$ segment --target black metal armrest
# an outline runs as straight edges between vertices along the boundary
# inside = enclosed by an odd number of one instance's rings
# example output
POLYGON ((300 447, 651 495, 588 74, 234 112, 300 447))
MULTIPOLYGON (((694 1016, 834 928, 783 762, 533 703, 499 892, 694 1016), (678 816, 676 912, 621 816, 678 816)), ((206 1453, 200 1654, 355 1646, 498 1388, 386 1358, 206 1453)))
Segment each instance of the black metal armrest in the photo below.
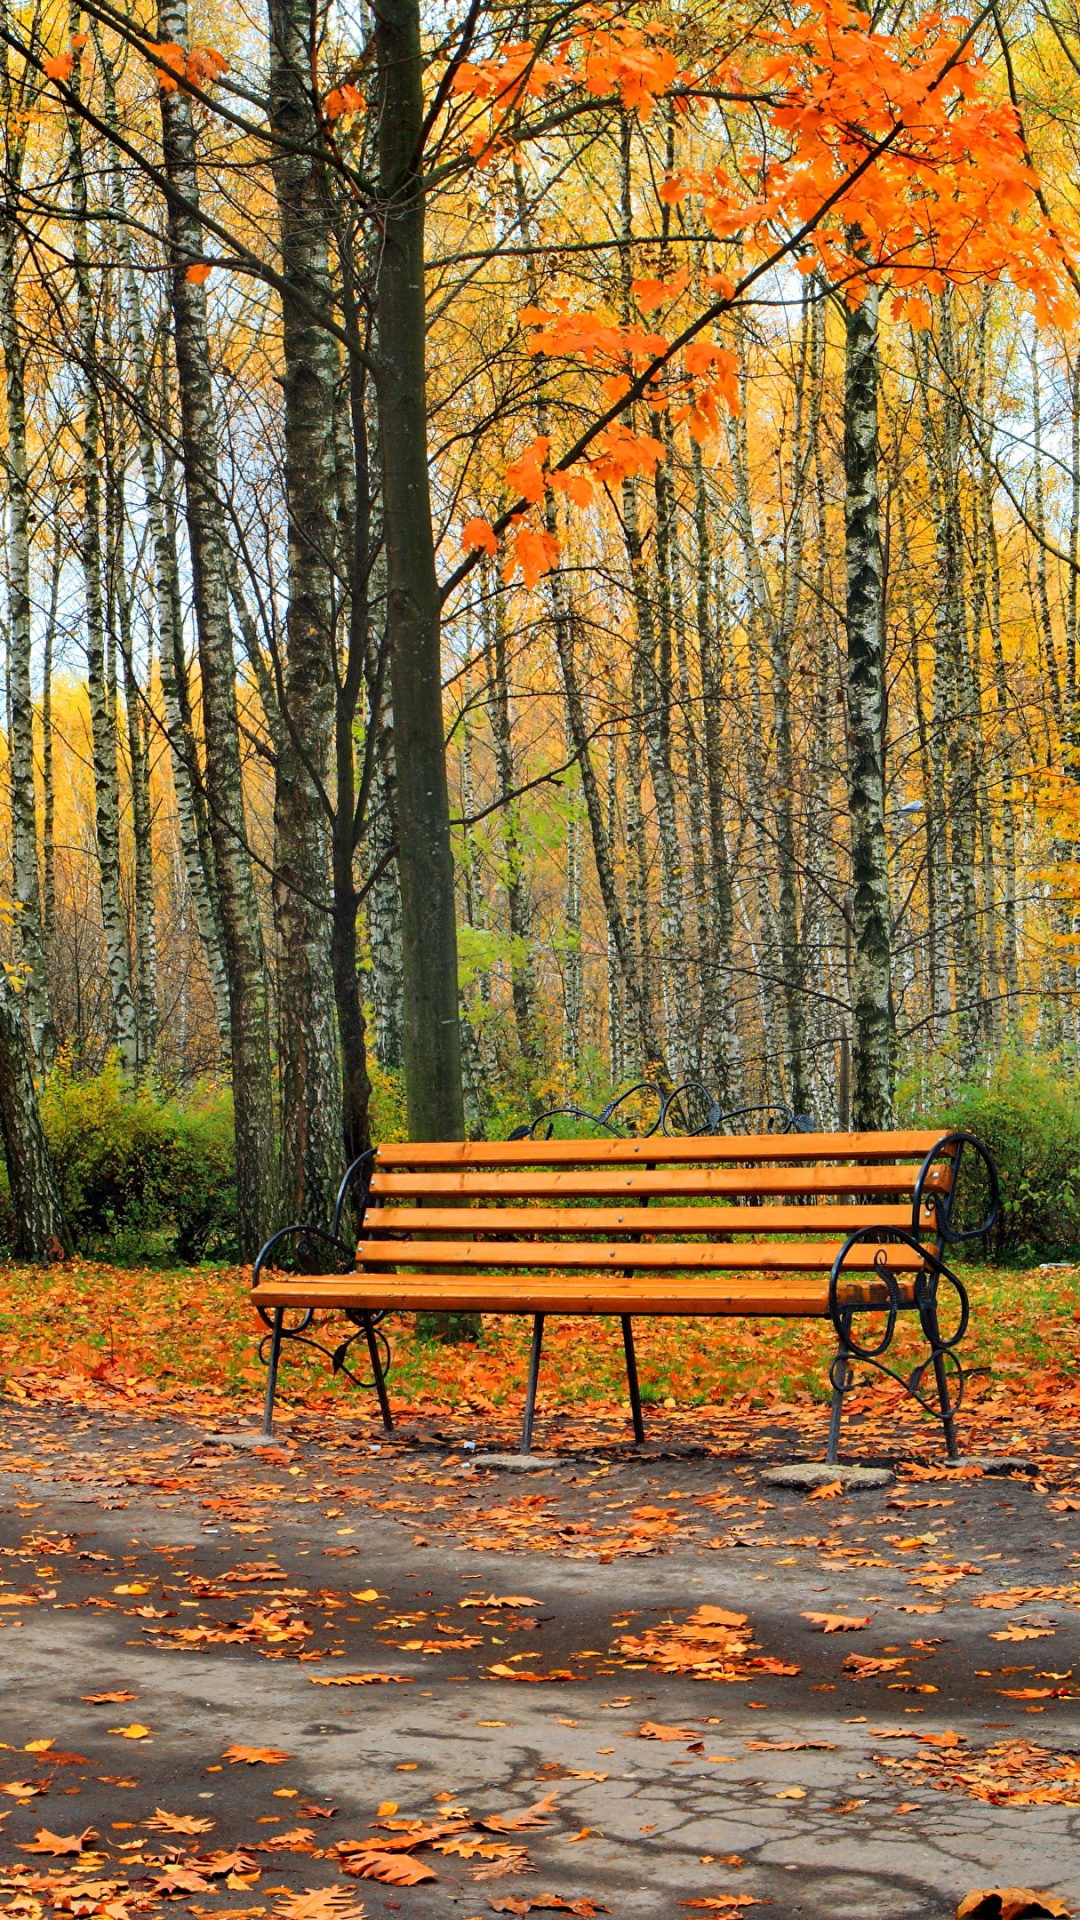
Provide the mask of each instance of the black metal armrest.
POLYGON ((338 1270, 344 1274, 355 1269, 355 1249, 350 1247, 333 1233, 312 1223, 298 1222, 280 1229, 264 1244, 254 1262, 251 1286, 257 1286, 264 1267, 274 1264, 270 1257, 279 1244, 293 1236, 299 1236, 333 1246, 347 1263, 338 1270))
POLYGON ((882 1228, 871 1223, 850 1234, 837 1256, 830 1275, 829 1313, 841 1350, 854 1360, 876 1360, 891 1344, 901 1306, 896 1276, 888 1266, 888 1246, 882 1245, 875 1259, 875 1275, 885 1286, 888 1297, 886 1329, 878 1346, 864 1347, 854 1340, 845 1317, 852 1309, 846 1308, 839 1292, 848 1253, 857 1245, 876 1242, 887 1232, 891 1241, 906 1246, 921 1256, 923 1267, 915 1276, 914 1301, 924 1333, 934 1352, 950 1352, 963 1338, 969 1324, 970 1306, 967 1291, 960 1279, 933 1250, 926 1247, 915 1235, 896 1227, 882 1228), (959 1310, 958 1325, 951 1335, 943 1336, 937 1320, 937 1293, 940 1282, 946 1282, 955 1292, 959 1310))
POLYGON ((943 1246, 955 1245, 983 1238, 991 1232, 998 1219, 1000 1208, 1000 1186, 996 1165, 990 1153, 977 1137, 967 1132, 959 1131, 942 1136, 923 1162, 916 1181, 913 1198, 912 1229, 917 1235, 920 1230, 926 1180, 935 1162, 944 1156, 952 1161, 953 1171, 948 1193, 942 1194, 930 1189, 935 1215, 935 1231, 943 1246), (966 1148, 984 1165, 988 1184, 988 1205, 986 1217, 978 1227, 955 1230, 951 1223, 959 1187, 961 1168, 966 1148))
POLYGON ((357 1230, 359 1235, 368 1203, 370 1184, 378 1149, 374 1147, 367 1150, 353 1161, 347 1169, 341 1182, 336 1199, 331 1232, 334 1236, 338 1236, 345 1203, 354 1184, 360 1183, 360 1194, 358 1200, 354 1202, 357 1209, 357 1230))

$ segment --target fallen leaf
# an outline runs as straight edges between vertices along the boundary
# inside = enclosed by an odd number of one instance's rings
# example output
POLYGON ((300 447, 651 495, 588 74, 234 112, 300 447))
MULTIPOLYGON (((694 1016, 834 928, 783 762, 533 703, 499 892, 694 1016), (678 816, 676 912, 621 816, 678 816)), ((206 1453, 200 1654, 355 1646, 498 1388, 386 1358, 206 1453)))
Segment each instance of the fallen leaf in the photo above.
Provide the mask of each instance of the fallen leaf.
POLYGON ((699 1736, 697 1730, 647 1721, 638 1730, 638 1737, 666 1742, 678 1742, 696 1740, 699 1736))
POLYGON ((458 1604, 462 1608, 525 1608, 544 1604, 543 1602, 526 1596, 515 1595, 497 1596, 492 1594, 484 1598, 469 1596, 460 1600, 458 1604))
POLYGON ((97 1832, 88 1826, 80 1835, 60 1836, 43 1827, 37 1830, 31 1843, 20 1843, 19 1850, 56 1857, 81 1854, 88 1841, 97 1838, 97 1832))
POLYGON ((494 1911, 524 1915, 532 1911, 560 1911, 579 1916, 579 1920, 592 1920, 596 1914, 611 1912, 609 1908, 587 1897, 572 1902, 559 1894, 549 1893, 536 1896, 510 1896, 501 1900, 488 1900, 489 1907, 494 1911))
POLYGON ((215 1823, 212 1819, 206 1817, 171 1813, 158 1807, 153 1816, 143 1820, 142 1825, 149 1830, 158 1832, 191 1835, 199 1834, 211 1831, 215 1823))
POLYGON ((47 1789, 44 1785, 33 1782, 16 1780, 8 1783, 0 1783, 0 1792, 16 1800, 27 1800, 35 1796, 46 1793, 47 1789))
POLYGON ((726 1920, 726 1916, 735 1916, 741 1909, 760 1904, 768 1904, 748 1895, 722 1894, 713 1896, 678 1902, 681 1907, 708 1909, 716 1915, 718 1920, 726 1920))
POLYGON ((279 1920, 363 1920, 365 1910, 362 1904, 356 1902, 351 1890, 337 1887, 286 1892, 272 1910, 279 1920))
POLYGON ((842 1496, 844 1491, 842 1482, 832 1482, 814 1488, 806 1497, 811 1500, 819 1500, 830 1499, 842 1496))
POLYGON ((1042 1688, 1000 1689, 994 1690, 1002 1697, 1027 1700, 1032 1699, 1069 1698, 1068 1689, 1060 1688, 1042 1688))
POLYGON ((852 1674, 858 1678, 869 1678, 881 1673, 894 1671, 908 1664, 908 1656, 888 1658, 865 1656, 854 1653, 847 1656, 843 1663, 843 1670, 852 1674))
POLYGON ((989 1633, 988 1637, 1000 1642, 1017 1642, 1046 1637, 1054 1637, 1054 1629, 1026 1626, 1015 1623, 1010 1623, 1005 1629, 989 1633))
POLYGON ((256 1881, 259 1877, 257 1863, 250 1854, 239 1848, 220 1849, 210 1855, 197 1855, 193 1863, 200 1871, 216 1877, 231 1876, 238 1874, 253 1875, 256 1881))
POLYGON ((821 1629, 827 1634, 844 1631, 860 1630, 870 1625, 872 1616, 855 1617, 829 1613, 805 1612, 802 1617, 821 1629))
POLYGON ((193 1868, 179 1864, 168 1866, 156 1876, 152 1884, 153 1893, 168 1894, 186 1892, 206 1892, 212 1890, 212 1881, 208 1881, 203 1875, 193 1868))
MULTIPOLYGON (((356 1855, 350 1862, 350 1872, 361 1878, 374 1880, 383 1884, 398 1886, 410 1886, 438 1879, 431 1867, 404 1854, 373 1850, 356 1855)), ((303 1916, 290 1916, 288 1920, 303 1920, 303 1916)))
POLYGON ((790 1799, 795 1800, 807 1797, 807 1790, 798 1786, 791 1786, 776 1793, 774 1797, 782 1799, 790 1799))
POLYGON ((376 1672, 319 1675, 309 1672, 308 1677, 313 1684, 332 1686, 360 1686, 381 1683, 411 1683, 411 1676, 404 1676, 396 1673, 376 1672))
POLYGON ((795 1740, 774 1742, 749 1740, 744 1743, 747 1751, 778 1752, 799 1751, 812 1749, 831 1751, 836 1750, 837 1743, 829 1741, 799 1741, 795 1740))
POLYGON ((140 1695, 125 1689, 103 1692, 81 1697, 84 1702, 90 1704, 102 1704, 127 1703, 140 1699, 140 1695))
POLYGON ((388 1817, 394 1814, 398 1811, 398 1803, 391 1800, 386 1800, 379 1804, 377 1811, 377 1816, 379 1819, 388 1817))
POLYGON ((282 1750, 268 1747, 258 1747, 233 1744, 223 1754, 223 1759, 233 1764, 240 1763, 277 1765, 289 1760, 292 1756, 282 1750))
POLYGON ((141 1723, 133 1722, 129 1726, 108 1728, 106 1732, 130 1739, 140 1740, 149 1737, 151 1730, 141 1723))
POLYGON ((518 1813, 501 1816, 492 1816, 479 1820, 476 1824, 487 1831, 502 1832, 512 1832, 540 1827, 548 1824, 547 1815, 551 1813, 557 1802, 557 1793, 553 1791, 518 1813))
POLYGON ((1018 1887, 972 1891, 966 1895, 956 1909, 956 1920, 1028 1920, 1029 1915, 1034 1920, 1039 1916, 1063 1916, 1067 1920, 1072 1911, 1055 1896, 1018 1887))

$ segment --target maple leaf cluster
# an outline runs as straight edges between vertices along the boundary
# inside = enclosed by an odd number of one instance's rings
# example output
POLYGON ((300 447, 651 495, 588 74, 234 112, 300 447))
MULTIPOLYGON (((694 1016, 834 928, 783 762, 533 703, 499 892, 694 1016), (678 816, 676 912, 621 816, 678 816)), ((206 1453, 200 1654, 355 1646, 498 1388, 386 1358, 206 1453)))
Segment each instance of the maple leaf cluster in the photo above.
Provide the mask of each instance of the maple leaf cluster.
MULTIPOLYGON (((996 97, 965 20, 928 14, 902 34, 877 31, 847 0, 812 0, 795 21, 752 26, 734 54, 695 76, 681 70, 660 26, 640 27, 591 10, 552 59, 518 41, 491 60, 461 63, 452 85, 484 108, 484 124, 470 145, 482 166, 513 145, 510 122, 529 98, 555 90, 617 97, 623 109, 646 120, 661 97, 690 112, 696 89, 722 90, 732 102, 754 103, 741 124, 733 105, 735 152, 726 164, 671 169, 659 192, 668 205, 694 201, 710 235, 729 251, 730 265, 692 280, 689 269, 633 279, 630 286, 640 315, 668 309, 669 332, 657 332, 600 308, 574 310, 560 297, 520 312, 530 353, 597 372, 602 410, 609 415, 623 397, 687 423, 694 438, 707 441, 739 407, 736 357, 709 325, 745 296, 764 269, 785 263, 843 289, 850 305, 858 305, 872 283, 892 287, 892 314, 919 329, 930 324, 929 296, 952 284, 989 283, 1006 276, 1032 299, 1038 320, 1061 319, 1074 245, 1037 215, 1037 185, 1013 105, 996 97)), ((558 559, 558 543, 550 528, 533 526, 533 510, 550 490, 587 509, 600 488, 655 469, 661 443, 617 417, 599 430, 577 460, 546 466, 550 447, 540 436, 506 469, 506 482, 525 505, 506 520, 504 578, 532 586, 558 559)), ((489 520, 474 515, 463 529, 465 551, 496 554, 499 539, 489 520)))

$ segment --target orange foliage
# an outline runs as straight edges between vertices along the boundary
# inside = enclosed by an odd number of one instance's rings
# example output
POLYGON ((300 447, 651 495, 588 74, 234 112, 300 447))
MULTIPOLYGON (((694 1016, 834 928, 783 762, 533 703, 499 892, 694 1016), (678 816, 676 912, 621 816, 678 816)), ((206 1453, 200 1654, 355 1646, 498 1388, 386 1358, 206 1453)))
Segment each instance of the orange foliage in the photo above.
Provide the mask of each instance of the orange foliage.
MULTIPOLYGON (((661 96, 688 110, 695 88, 726 93, 735 122, 734 150, 725 162, 671 171, 659 191, 667 204, 695 200, 711 236, 736 248, 737 271, 707 274, 692 288, 690 270, 630 282, 640 312, 671 307, 670 333, 650 333, 599 308, 572 311, 565 300, 521 311, 531 353, 569 359, 601 372, 600 418, 625 396, 687 420, 695 439, 706 440, 739 405, 734 356, 701 329, 748 294, 766 267, 788 259, 804 274, 819 269, 857 305, 869 281, 889 281, 895 289, 893 313, 920 329, 929 323, 926 295, 951 284, 988 283, 1006 276, 1033 300, 1037 319, 1062 319, 1073 244, 1037 216, 1036 182, 1012 104, 997 97, 966 20, 929 14, 902 34, 877 31, 847 0, 813 0, 793 21, 761 21, 741 39, 736 52, 694 74, 681 71, 660 26, 635 27, 609 10, 584 12, 554 61, 540 58, 531 43, 517 42, 492 61, 461 65, 453 86, 485 108, 484 132, 473 135, 472 152, 487 165, 509 140, 508 122, 529 97, 554 89, 617 96, 623 108, 646 120, 661 96)), ((650 470, 652 438, 595 423, 574 484, 561 488, 577 506, 590 503, 592 482, 650 470)), ((552 479, 542 471, 550 449, 535 441, 505 472, 517 499, 535 508, 552 479)), ((514 520, 513 555, 523 551, 523 527, 514 520)), ((539 548, 525 543, 534 567, 539 548)))

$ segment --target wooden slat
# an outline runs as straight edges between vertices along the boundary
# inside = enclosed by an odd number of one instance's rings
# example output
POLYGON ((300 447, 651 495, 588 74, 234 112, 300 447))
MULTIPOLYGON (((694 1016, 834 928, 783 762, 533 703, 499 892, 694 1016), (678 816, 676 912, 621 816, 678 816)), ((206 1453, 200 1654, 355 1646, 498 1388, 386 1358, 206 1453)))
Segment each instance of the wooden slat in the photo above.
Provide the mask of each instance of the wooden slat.
MULTIPOLYGON (((770 1242, 726 1244, 720 1243, 628 1244, 465 1241, 397 1243, 363 1240, 356 1248, 358 1269, 368 1265, 490 1267, 514 1269, 568 1269, 666 1271, 742 1271, 779 1272, 830 1271, 842 1245, 828 1241, 813 1243, 770 1242)), ((903 1244, 885 1249, 892 1271, 918 1271, 923 1263, 918 1253, 903 1244)), ((844 1270, 872 1270, 881 1247, 867 1242, 852 1249, 844 1270)))
POLYGON ((806 1168, 766 1167, 746 1169, 709 1167, 648 1170, 644 1168, 555 1171, 525 1167, 512 1171, 454 1171, 376 1173, 373 1177, 371 1193, 381 1196, 429 1198, 456 1195, 484 1198, 629 1198, 635 1195, 683 1197, 718 1195, 833 1193, 897 1194, 914 1192, 914 1169, 895 1166, 868 1167, 820 1165, 806 1168))
POLYGON ((714 1164, 756 1160, 775 1163, 845 1158, 864 1161, 922 1158, 945 1136, 939 1129, 886 1132, 727 1136, 676 1139, 655 1136, 641 1140, 458 1142, 391 1143, 378 1148, 379 1168, 512 1167, 525 1165, 714 1164))
POLYGON ((371 1206, 365 1216, 365 1239, 382 1232, 407 1234, 468 1232, 502 1235, 522 1233, 589 1235, 631 1232, 649 1237, 672 1234, 795 1233, 802 1235, 819 1232, 848 1234, 871 1221, 876 1225, 910 1228, 911 1204, 876 1203, 870 1212, 866 1205, 679 1207, 662 1204, 649 1209, 608 1206, 551 1208, 547 1207, 480 1207, 456 1208, 371 1206))
MULTIPOLYGON (((577 1280, 560 1277, 542 1283, 496 1275, 455 1280, 444 1275, 412 1275, 405 1277, 354 1276, 262 1281, 251 1297, 258 1306, 312 1306, 393 1311, 473 1311, 506 1313, 625 1314, 652 1316, 733 1316, 824 1317, 828 1311, 828 1286, 823 1282, 775 1282, 738 1275, 729 1281, 667 1281, 660 1285, 643 1280, 577 1280)), ((885 1305, 885 1289, 870 1277, 845 1282, 843 1304, 856 1307, 885 1305)), ((912 1283, 900 1281, 901 1304, 911 1305, 912 1283)))

